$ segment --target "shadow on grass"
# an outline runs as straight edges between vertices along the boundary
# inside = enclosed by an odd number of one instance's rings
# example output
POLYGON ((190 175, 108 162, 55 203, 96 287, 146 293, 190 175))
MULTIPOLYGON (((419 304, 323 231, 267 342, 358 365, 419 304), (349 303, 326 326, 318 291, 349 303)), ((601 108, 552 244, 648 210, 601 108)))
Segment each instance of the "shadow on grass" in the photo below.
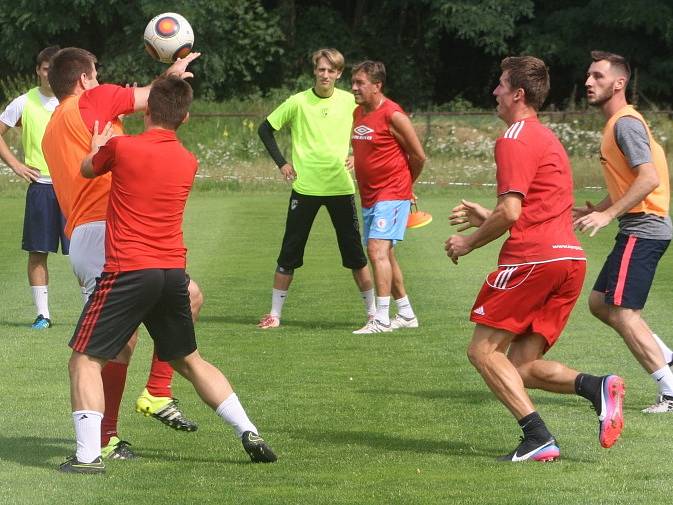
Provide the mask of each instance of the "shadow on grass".
POLYGON ((444 454, 493 458, 493 452, 465 442, 454 440, 408 438, 369 431, 360 432, 356 431, 348 431, 322 430, 318 431, 304 430, 292 430, 291 437, 300 438, 313 443, 328 443, 344 445, 355 445, 366 446, 387 451, 402 451, 423 454, 444 454))
POLYGON ((186 453, 181 453, 179 456, 175 454, 175 451, 167 449, 144 449, 138 452, 139 456, 144 460, 161 462, 168 461, 174 461, 180 463, 184 462, 201 464, 221 464, 223 463, 235 465, 251 465, 255 464, 249 458, 241 449, 241 456, 236 458, 231 457, 227 458, 223 457, 204 457, 196 451, 186 453))
POLYGON ((484 402, 490 400, 497 401, 490 391, 478 390, 459 389, 453 390, 446 389, 436 390, 405 390, 383 389, 359 389, 359 393, 367 394, 388 396, 392 395, 409 396, 430 400, 449 400, 472 405, 476 403, 484 402))
MULTIPOLYGON (((364 322, 349 322, 341 321, 321 322, 314 320, 284 320, 279 330, 285 329, 290 330, 299 328, 304 329, 328 330, 333 329, 347 329, 352 331, 361 327, 364 322)), ((248 326, 252 329, 257 330, 258 318, 241 316, 229 315, 217 316, 219 315, 203 315, 199 317, 199 322, 238 324, 248 326)), ((263 332, 269 330, 259 330, 263 332)))
POLYGON ((64 460, 74 452, 74 443, 73 439, 59 438, 29 437, 0 437, 0 460, 5 461, 11 461, 24 466, 30 466, 39 468, 56 469, 56 465, 50 460, 56 458, 60 460, 64 460))

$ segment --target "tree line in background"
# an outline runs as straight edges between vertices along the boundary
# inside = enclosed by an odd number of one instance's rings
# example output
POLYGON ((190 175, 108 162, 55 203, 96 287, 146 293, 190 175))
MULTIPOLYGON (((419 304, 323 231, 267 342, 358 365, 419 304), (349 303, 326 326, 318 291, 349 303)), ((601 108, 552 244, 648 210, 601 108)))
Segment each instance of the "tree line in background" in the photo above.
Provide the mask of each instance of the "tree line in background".
POLYGON ((530 54, 543 58, 550 68, 553 88, 546 106, 565 109, 583 105, 583 83, 591 49, 603 49, 623 54, 631 61, 634 71, 631 95, 642 105, 669 109, 673 100, 673 1, 667 0, 240 0, 128 1, 118 0, 14 0, 0 3, 0 62, 3 79, 33 72, 35 54, 46 45, 79 46, 90 50, 99 57, 102 82, 147 82, 164 68, 144 53, 142 35, 146 23, 156 14, 168 11, 179 12, 190 20, 196 35, 195 49, 204 53, 196 63, 194 86, 198 97, 217 100, 264 94, 275 88, 299 89, 311 85, 309 56, 315 48, 329 46, 341 49, 350 64, 366 58, 383 60, 388 70, 388 93, 410 109, 431 108, 454 110, 493 106, 491 92, 499 74, 499 61, 506 55, 530 54))

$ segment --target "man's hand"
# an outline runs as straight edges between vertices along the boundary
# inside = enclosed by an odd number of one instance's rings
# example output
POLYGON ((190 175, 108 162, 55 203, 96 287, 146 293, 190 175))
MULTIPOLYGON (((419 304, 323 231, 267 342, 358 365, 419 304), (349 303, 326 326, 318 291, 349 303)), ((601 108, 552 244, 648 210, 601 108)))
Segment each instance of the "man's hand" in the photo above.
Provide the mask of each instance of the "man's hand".
POLYGON ((484 222, 491 212, 479 204, 463 200, 462 199, 460 204, 453 208, 449 217, 449 222, 451 226, 463 225, 456 229, 461 232, 472 227, 479 227, 484 222))
POLYGON ((194 60, 202 54, 199 52, 194 52, 189 54, 184 58, 179 58, 165 71, 166 75, 176 75, 183 79, 193 77, 193 73, 186 71, 187 66, 194 60))
POLYGON ((600 212, 594 211, 574 221, 574 228, 583 233, 590 232, 590 237, 593 237, 601 228, 608 226, 613 219, 605 212, 600 212))
POLYGON ((38 169, 30 167, 24 164, 19 162, 16 166, 9 166, 14 172, 15 174, 30 183, 36 181, 40 177, 41 173, 38 169))
POLYGON ((445 243, 445 250, 447 254, 451 259, 454 264, 458 264, 458 258, 471 252, 473 248, 469 243, 469 237, 458 235, 452 235, 445 243))
POLYGON ((352 155, 348 155, 345 161, 345 166, 347 170, 352 171, 354 170, 354 156, 352 155))
POLYGON ((586 201, 584 207, 573 207, 572 212, 572 216, 574 222, 581 218, 597 210, 594 205, 590 201, 586 201))
POLYGON ((104 128, 102 132, 98 133, 99 123, 97 119, 94 124, 94 128, 91 143, 91 152, 97 152, 100 148, 106 144, 108 140, 114 136, 114 133, 112 129, 112 123, 108 121, 104 128))
POLYGON ((280 171, 286 181, 291 182, 295 180, 297 175, 294 169, 290 164, 287 163, 279 168, 280 171))

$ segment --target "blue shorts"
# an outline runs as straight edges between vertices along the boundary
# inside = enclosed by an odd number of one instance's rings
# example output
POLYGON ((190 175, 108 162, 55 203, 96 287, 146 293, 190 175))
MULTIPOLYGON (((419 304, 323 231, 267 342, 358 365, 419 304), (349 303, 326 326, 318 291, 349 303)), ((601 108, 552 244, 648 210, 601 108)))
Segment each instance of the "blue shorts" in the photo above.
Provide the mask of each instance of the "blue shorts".
POLYGON ((64 233, 65 219, 61 211, 52 185, 32 182, 27 189, 22 244, 22 249, 29 252, 57 252, 60 241, 62 254, 67 255, 69 250, 69 241, 64 233))
POLYGON ((665 252, 670 242, 669 240, 659 240, 645 239, 619 233, 615 240, 615 246, 607 258, 593 288, 594 290, 605 294, 605 300, 606 304, 637 310, 642 309, 645 305, 654 277, 658 262, 665 252))
POLYGON ((362 212, 364 225, 363 230, 363 241, 366 245, 369 239, 378 239, 391 240, 393 244, 404 239, 404 235, 409 215, 411 202, 408 200, 393 200, 389 201, 379 201, 369 208, 362 208, 362 212))

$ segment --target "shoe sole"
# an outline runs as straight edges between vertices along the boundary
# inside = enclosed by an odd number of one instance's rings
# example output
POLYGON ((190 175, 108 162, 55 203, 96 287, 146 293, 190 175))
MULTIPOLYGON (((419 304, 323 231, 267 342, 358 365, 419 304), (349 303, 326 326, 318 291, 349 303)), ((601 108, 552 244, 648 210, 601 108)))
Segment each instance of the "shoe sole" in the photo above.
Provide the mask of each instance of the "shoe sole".
POLYGON ((553 446, 546 447, 531 457, 530 460, 543 463, 548 462, 552 462, 557 461, 560 457, 560 450, 558 446, 552 445, 553 446))
POLYGON ((606 411, 605 418, 600 421, 600 425, 599 440, 602 447, 607 448, 611 448, 619 438, 624 427, 623 410, 623 401, 625 394, 625 385, 622 378, 614 375, 606 378, 602 387, 602 394, 606 401, 606 411))
POLYGON ((144 409, 140 407, 136 406, 136 412, 143 414, 146 417, 151 417, 159 421, 163 424, 177 431, 190 432, 194 432, 198 430, 198 425, 184 425, 173 421, 167 420, 155 414, 150 413, 148 409, 144 409))

